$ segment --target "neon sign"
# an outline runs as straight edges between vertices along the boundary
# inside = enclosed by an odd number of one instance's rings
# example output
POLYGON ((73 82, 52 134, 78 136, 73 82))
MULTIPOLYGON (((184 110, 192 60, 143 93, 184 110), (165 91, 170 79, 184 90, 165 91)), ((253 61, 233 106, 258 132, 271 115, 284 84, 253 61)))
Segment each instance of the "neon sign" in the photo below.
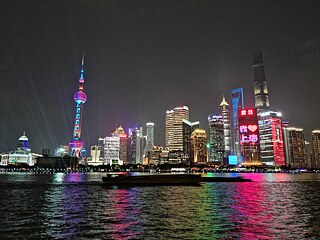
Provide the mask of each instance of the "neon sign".
POLYGON ((245 108, 247 109, 243 109, 239 110, 240 113, 238 118, 239 122, 239 129, 240 139, 239 139, 241 144, 259 144, 259 134, 258 121, 257 116, 256 109, 252 108, 245 108))
POLYGON ((259 141, 258 130, 258 126, 255 124, 251 125, 241 125, 239 126, 240 134, 240 139, 241 143, 256 143, 259 141))

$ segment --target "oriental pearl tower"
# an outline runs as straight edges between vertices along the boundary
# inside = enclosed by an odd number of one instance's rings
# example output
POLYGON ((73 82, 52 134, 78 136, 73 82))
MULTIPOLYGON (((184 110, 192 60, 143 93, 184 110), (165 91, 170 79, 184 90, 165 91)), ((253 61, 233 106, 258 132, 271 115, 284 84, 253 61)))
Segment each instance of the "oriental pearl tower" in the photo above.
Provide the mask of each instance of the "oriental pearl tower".
POLYGON ((83 90, 84 80, 84 55, 83 53, 82 59, 80 76, 79 81, 79 90, 74 96, 74 100, 76 104, 76 111, 74 124, 73 133, 73 138, 70 142, 69 145, 71 153, 71 156, 77 157, 81 160, 83 159, 82 150, 84 146, 84 143, 82 139, 81 141, 81 134, 82 116, 82 112, 83 106, 87 99, 87 97, 83 90))

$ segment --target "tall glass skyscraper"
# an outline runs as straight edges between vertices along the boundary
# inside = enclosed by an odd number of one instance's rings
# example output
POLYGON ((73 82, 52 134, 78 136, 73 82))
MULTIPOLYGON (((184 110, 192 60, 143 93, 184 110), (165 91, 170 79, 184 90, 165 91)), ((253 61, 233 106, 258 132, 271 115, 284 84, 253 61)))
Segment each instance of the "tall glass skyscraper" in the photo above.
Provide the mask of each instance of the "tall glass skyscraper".
POLYGON ((191 155, 192 157, 191 150, 191 135, 193 131, 200 128, 200 124, 199 121, 195 122, 191 122, 185 119, 182 120, 183 128, 183 152, 185 160, 189 162, 187 163, 190 163, 191 155))
POLYGON ((313 130, 312 133, 311 137, 312 143, 312 167, 319 168, 320 166, 320 130, 313 130))
POLYGON ((240 150, 239 137, 238 118, 238 110, 244 108, 244 101, 243 88, 238 88, 231 91, 232 101, 232 110, 233 130, 233 148, 234 154, 238 156, 238 162, 240 159, 240 150))
POLYGON ((268 110, 270 106, 269 101, 268 90, 265 75, 263 60, 261 52, 255 52, 253 55, 253 67, 252 65, 253 71, 254 92, 255 100, 255 107, 258 111, 258 113, 264 110, 268 110))
POLYGON ((307 167, 307 160, 306 147, 304 134, 302 128, 288 127, 284 128, 283 127, 284 133, 285 142, 286 154, 286 161, 287 166, 294 167, 307 167))
POLYGON ((167 110, 166 113, 166 147, 170 150, 183 150, 183 124, 182 120, 184 119, 189 120, 189 109, 186 105, 181 107, 177 107, 172 110, 167 110))
POLYGON ((150 122, 149 122, 147 123, 146 124, 146 145, 144 151, 145 156, 147 153, 152 151, 154 146, 154 123, 150 122))
POLYGON ((226 101, 224 95, 221 104, 220 102, 219 110, 220 114, 223 118, 224 134, 224 148, 225 146, 224 153, 224 158, 227 159, 231 151, 231 131, 230 114, 229 105, 226 101))
POLYGON ((209 137, 208 141, 209 145, 208 144, 209 150, 209 155, 208 160, 210 163, 214 163, 217 165, 222 165, 223 163, 223 158, 225 149, 224 128, 223 116, 219 115, 210 114, 208 117, 209 129, 209 137))
POLYGON ((263 60, 261 52, 255 52, 253 55, 253 81, 254 85, 255 107, 257 108, 259 129, 262 164, 269 166, 280 166, 285 164, 284 149, 284 145, 282 137, 282 123, 281 114, 277 112, 270 110, 270 107, 268 91, 265 75, 263 60))

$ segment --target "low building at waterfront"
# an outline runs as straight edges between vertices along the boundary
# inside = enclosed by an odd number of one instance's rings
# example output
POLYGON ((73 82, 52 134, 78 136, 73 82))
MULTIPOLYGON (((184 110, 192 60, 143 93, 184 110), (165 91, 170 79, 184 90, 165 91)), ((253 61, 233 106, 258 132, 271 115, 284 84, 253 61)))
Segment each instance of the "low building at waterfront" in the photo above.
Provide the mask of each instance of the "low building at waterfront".
POLYGON ((15 166, 19 166, 24 165, 33 166, 35 163, 37 157, 42 157, 42 155, 40 154, 32 153, 30 147, 29 149, 29 144, 28 139, 25 135, 25 133, 19 138, 17 148, 18 149, 0 154, 0 165, 3 166, 11 165, 15 166))
POLYGON ((44 157, 40 156, 42 157, 37 157, 36 163, 35 165, 40 168, 50 169, 65 170, 76 170, 78 166, 78 158, 76 157, 67 156, 63 157, 44 157))
POLYGON ((101 146, 95 145, 90 147, 90 157, 87 157, 86 162, 87 160, 87 165, 92 166, 96 166, 103 165, 103 159, 101 155, 101 151, 102 153, 103 149, 101 149, 101 146))

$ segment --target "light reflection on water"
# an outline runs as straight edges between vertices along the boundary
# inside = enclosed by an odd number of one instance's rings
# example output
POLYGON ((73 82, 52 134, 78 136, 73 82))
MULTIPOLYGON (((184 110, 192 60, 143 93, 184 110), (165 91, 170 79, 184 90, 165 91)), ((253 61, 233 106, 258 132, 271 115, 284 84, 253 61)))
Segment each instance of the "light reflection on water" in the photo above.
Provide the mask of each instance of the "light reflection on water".
MULTIPOLYGON (((85 174, 67 174, 39 175, 18 173, 0 174, 1 200, 0 210, 2 221, 0 225, 1 239, 17 239, 21 238, 38 239, 170 239, 296 239, 320 239, 320 174, 261 174, 253 173, 241 175, 254 181, 239 183, 203 183, 200 187, 176 186, 140 187, 124 189, 103 187, 101 183, 102 174, 97 173, 85 174)), ((210 174, 216 176, 224 176, 227 174, 210 174)))

